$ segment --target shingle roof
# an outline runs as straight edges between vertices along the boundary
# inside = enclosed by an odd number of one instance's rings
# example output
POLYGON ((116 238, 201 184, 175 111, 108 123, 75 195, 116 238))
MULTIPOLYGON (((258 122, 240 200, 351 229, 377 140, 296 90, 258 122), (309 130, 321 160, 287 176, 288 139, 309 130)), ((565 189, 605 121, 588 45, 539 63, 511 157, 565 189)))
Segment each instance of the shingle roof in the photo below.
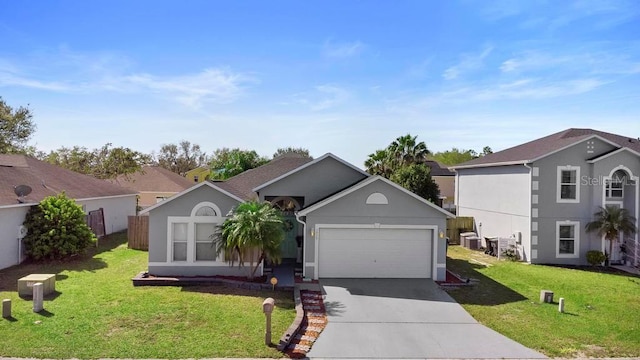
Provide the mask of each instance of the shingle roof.
POLYGON ((259 167, 251 169, 230 178, 223 182, 215 182, 215 185, 243 199, 249 200, 257 195, 252 190, 265 183, 289 172, 313 160, 298 154, 291 153, 282 155, 259 167))
POLYGON ((491 154, 457 165, 451 168, 476 167, 498 165, 507 163, 524 162, 528 162, 543 157, 561 149, 594 136, 598 136, 620 147, 626 147, 640 153, 640 141, 636 138, 632 138, 615 134, 589 129, 570 128, 566 130, 510 148, 491 154))
POLYGON ((428 160, 424 163, 431 168, 430 169, 430 175, 433 176, 455 176, 455 173, 445 166, 442 165, 436 161, 432 160, 428 160))
POLYGON ((32 188, 32 192, 23 199, 23 203, 36 203, 47 197, 63 191, 70 197, 76 199, 83 199, 127 195, 132 195, 136 192, 93 177, 77 173, 24 155, 0 154, 0 206, 15 205, 19 204, 17 195, 13 192, 16 185, 27 185, 32 188))
POLYGON ((141 169, 143 170, 127 176, 119 176, 117 179, 109 181, 115 184, 131 190, 140 191, 163 192, 180 192, 194 185, 193 182, 180 175, 158 166, 146 166, 141 169))

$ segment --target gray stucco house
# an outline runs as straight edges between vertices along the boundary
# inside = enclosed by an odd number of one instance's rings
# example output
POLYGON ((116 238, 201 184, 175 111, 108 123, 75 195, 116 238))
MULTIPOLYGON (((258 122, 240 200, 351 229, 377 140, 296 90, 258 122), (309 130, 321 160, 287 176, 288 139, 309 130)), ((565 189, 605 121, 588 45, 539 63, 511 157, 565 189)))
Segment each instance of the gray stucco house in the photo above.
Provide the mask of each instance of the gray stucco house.
MULTIPOLYGON (((640 141, 636 138, 622 136, 590 129, 578 129, 572 128, 452 167, 456 172, 456 203, 458 215, 474 217, 480 237, 515 237, 520 244, 526 261, 532 263, 563 264, 586 264, 586 252, 590 250, 609 251, 608 242, 594 234, 585 232, 585 226, 593 217, 599 206, 612 205, 626 208, 637 220, 639 212, 640 141)), ((614 251, 610 256, 611 262, 622 261, 625 254, 621 254, 619 244, 625 241, 629 250, 635 253, 629 254, 628 261, 638 261, 638 234, 632 238, 620 239, 614 246, 614 251)))
POLYGON ((431 278, 444 281, 446 268, 446 218, 454 215, 384 178, 372 176, 330 153, 313 160, 293 154, 281 156, 262 166, 245 172, 223 182, 205 181, 140 212, 149 215, 149 273, 153 275, 194 276, 229 275, 246 275, 248 270, 230 266, 220 257, 216 257, 209 237, 230 211, 241 202, 255 198, 272 203, 284 211, 287 233, 281 248, 284 259, 294 259, 301 266, 305 278, 431 278))

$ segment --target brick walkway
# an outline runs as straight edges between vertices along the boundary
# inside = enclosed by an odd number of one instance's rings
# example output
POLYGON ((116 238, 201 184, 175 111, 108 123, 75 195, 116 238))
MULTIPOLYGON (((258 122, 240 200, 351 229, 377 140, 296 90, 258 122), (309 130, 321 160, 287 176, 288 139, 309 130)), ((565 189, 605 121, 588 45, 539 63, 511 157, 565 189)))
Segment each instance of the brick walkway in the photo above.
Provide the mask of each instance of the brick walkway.
POLYGON ((305 315, 299 332, 291 342, 286 350, 285 354, 292 358, 297 359, 304 358, 318 337, 325 327, 327 322, 326 312, 322 297, 322 293, 318 291, 301 290, 301 300, 305 315))

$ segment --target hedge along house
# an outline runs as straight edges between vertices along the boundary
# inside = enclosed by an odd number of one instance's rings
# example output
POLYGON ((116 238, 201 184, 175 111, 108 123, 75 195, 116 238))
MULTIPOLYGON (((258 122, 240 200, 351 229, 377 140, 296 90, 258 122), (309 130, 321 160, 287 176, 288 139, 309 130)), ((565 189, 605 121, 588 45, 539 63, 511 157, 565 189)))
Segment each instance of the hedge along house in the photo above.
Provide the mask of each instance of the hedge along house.
POLYGON ((109 234, 127 229, 127 217, 136 213, 136 192, 93 177, 77 173, 24 155, 0 155, 0 269, 19 264, 23 259, 21 228, 30 207, 36 205, 45 198, 63 192, 70 198, 74 199, 88 213, 95 210, 103 209, 105 234, 109 234), (32 189, 30 193, 18 196, 14 190, 21 185, 25 185, 32 189))
MULTIPOLYGON (((640 140, 590 129, 569 129, 524 144, 476 159, 453 167, 456 172, 456 203, 459 216, 473 216, 481 236, 515 237, 521 243, 525 260, 531 263, 570 264, 587 264, 586 252, 590 250, 609 251, 608 242, 594 233, 585 233, 585 226, 593 217, 599 206, 611 205, 626 208, 637 220, 639 211, 640 140)), ((612 262, 620 262, 628 255, 628 260, 638 262, 638 234, 631 238, 618 240, 610 257, 612 262), (624 242, 634 254, 621 253, 619 245, 624 242)))
POLYGON ((178 276, 247 275, 248 269, 229 266, 222 256, 216 257, 210 237, 216 226, 222 223, 230 211, 239 203, 253 198, 270 202, 284 211, 286 235, 281 247, 283 258, 295 261, 302 265, 304 276, 308 278, 338 277, 363 278, 371 277, 400 278, 406 277, 444 279, 446 263, 446 241, 442 235, 446 229, 446 218, 451 214, 384 178, 370 175, 330 153, 314 160, 290 154, 277 158, 262 166, 245 172, 222 182, 208 181, 197 185, 165 201, 142 211, 150 215, 149 274, 178 276))

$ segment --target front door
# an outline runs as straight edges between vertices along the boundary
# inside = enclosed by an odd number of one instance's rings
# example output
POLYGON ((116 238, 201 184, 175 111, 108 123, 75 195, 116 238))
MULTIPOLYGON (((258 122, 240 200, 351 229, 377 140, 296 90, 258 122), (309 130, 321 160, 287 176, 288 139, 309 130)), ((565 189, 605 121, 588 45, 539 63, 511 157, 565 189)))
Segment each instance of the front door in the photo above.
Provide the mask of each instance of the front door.
POLYGON ((296 239, 298 232, 298 223, 294 215, 284 215, 285 238, 281 244, 281 255, 283 259, 297 259, 297 249, 298 247, 296 239))

